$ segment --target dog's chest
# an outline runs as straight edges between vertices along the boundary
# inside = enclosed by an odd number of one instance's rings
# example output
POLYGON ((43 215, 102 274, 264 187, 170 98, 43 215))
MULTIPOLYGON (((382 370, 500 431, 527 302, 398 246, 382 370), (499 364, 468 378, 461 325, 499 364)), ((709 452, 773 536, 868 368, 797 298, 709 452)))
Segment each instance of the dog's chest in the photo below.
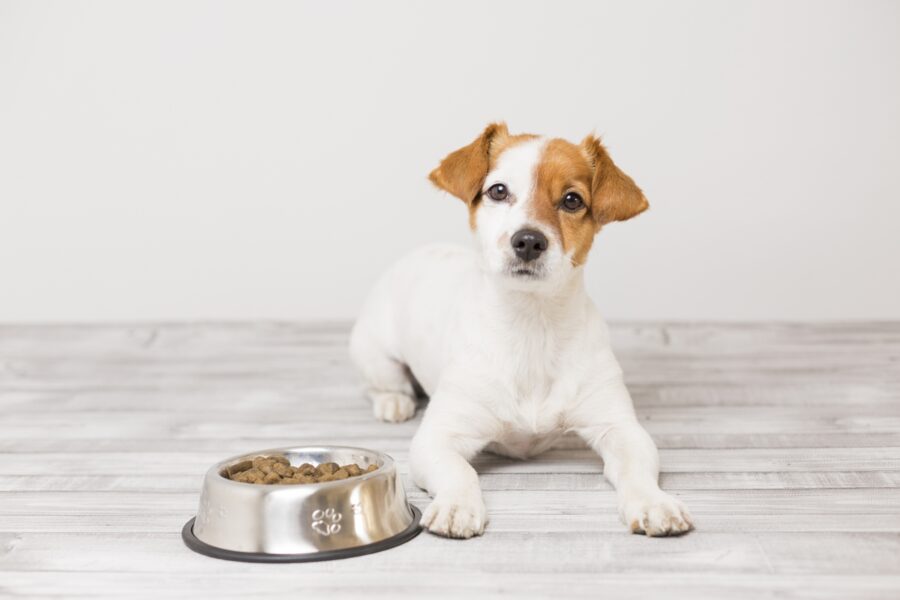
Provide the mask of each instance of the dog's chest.
POLYGON ((489 319, 484 319, 478 329, 477 360, 480 366, 489 365, 489 371, 479 371, 485 376, 495 380, 488 400, 499 422, 487 450, 518 458, 533 456, 547 449, 568 430, 571 409, 578 399, 585 371, 585 364, 591 360, 590 341, 593 330, 588 327, 586 312, 569 306, 562 310, 557 306, 535 306, 507 306, 508 312, 496 309, 489 319))
POLYGON ((501 430, 489 449, 500 454, 521 458, 533 456, 546 450, 567 430, 566 417, 571 401, 575 394, 576 381, 555 361, 543 354, 538 358, 522 353, 515 362, 516 369, 508 374, 507 388, 511 393, 501 411, 501 430))
POLYGON ((511 429, 503 433, 499 440, 490 443, 487 447, 487 451, 506 456, 522 459, 538 455, 550 448, 565 432, 561 429, 555 429, 542 433, 531 433, 523 430, 511 429))

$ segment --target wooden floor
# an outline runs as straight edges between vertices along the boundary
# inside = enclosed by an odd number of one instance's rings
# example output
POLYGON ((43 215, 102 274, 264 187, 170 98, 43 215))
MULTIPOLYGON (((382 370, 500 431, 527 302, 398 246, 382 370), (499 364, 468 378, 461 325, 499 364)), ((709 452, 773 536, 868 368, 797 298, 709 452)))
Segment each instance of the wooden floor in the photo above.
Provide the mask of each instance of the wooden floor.
MULTIPOLYGON (((526 463, 485 456, 477 462, 492 522, 483 538, 457 542, 423 534, 404 546, 371 556, 316 564, 254 565, 220 561, 192 553, 182 545, 179 529, 195 512, 202 475, 210 464, 232 454, 291 444, 342 443, 381 449, 393 454, 406 474, 408 444, 419 420, 399 425, 375 422, 346 356, 347 326, 265 323, 138 326, 3 326, 0 335, 0 597, 157 597, 426 598, 479 596, 627 598, 651 595, 667 598, 900 598, 900 322, 839 325, 706 325, 614 324, 614 341, 641 418, 660 447, 663 487, 686 501, 697 521, 697 531, 678 539, 649 539, 627 533, 617 519, 614 493, 601 476, 601 460, 573 444, 526 463)), ((412 502, 424 508, 428 498, 406 482, 412 502)))

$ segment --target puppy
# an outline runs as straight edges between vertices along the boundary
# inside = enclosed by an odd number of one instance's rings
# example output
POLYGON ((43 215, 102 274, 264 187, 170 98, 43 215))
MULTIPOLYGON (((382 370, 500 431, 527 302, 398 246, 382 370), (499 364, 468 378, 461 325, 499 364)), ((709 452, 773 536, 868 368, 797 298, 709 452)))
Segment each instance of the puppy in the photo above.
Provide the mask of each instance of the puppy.
POLYGON ((529 134, 511 135, 504 124, 491 124, 470 144, 448 155, 430 175, 431 182, 466 203, 477 250, 441 245, 423 247, 399 261, 375 285, 351 334, 351 356, 364 377, 377 419, 399 422, 414 416, 416 382, 431 398, 410 449, 410 467, 415 482, 434 497, 421 518, 423 525, 436 534, 465 539, 483 532, 488 518, 476 472, 469 462, 482 449, 520 459, 537 455, 568 431, 575 431, 603 458, 605 475, 617 490, 620 517, 631 530, 653 536, 681 534, 693 528, 685 505, 658 487, 659 456, 653 441, 637 420, 621 369, 611 350, 607 327, 584 290, 583 267, 597 231, 610 222, 626 220, 648 209, 648 202, 633 180, 616 166, 599 140, 590 135, 579 145, 529 134))

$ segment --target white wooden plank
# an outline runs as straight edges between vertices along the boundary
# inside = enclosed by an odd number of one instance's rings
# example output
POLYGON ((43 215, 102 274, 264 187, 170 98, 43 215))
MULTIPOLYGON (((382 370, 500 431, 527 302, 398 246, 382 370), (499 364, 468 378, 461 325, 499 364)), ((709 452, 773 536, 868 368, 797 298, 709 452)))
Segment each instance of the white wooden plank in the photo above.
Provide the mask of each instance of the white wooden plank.
MULTIPOLYGON (((690 490, 752 490, 761 489, 782 490, 805 489, 891 489, 900 487, 900 471, 845 471, 841 472, 725 472, 663 473, 660 479, 661 486, 669 491, 690 490)), ((191 493, 197 491, 198 475, 169 475, 165 477, 138 474, 126 475, 89 475, 51 474, 47 475, 0 475, 0 492, 18 491, 171 492, 191 493)), ((598 473, 481 473, 479 479, 482 490, 554 490, 567 491, 590 490, 611 490, 611 485, 598 473)))
POLYGON ((354 569, 357 559, 349 559, 339 572, 326 563, 269 567, 261 572, 249 565, 233 565, 230 573, 161 575, 156 573, 55 573, 13 572, 5 574, 0 589, 16 590, 17 597, 196 598, 201 591, 205 597, 224 598, 266 597, 271 598, 331 598, 357 600, 361 598, 504 598, 512 596, 518 598, 615 598, 619 600, 643 599, 664 593, 670 600, 695 600, 699 598, 727 598, 737 600, 757 600, 762 597, 790 599, 894 600, 900 592, 900 577, 892 575, 786 575, 732 574, 717 576, 682 574, 641 576, 638 572, 613 575, 589 573, 545 574, 475 571, 426 571, 399 577, 386 568, 358 572, 354 569))
MULTIPOLYGON (((789 448, 785 449, 664 449, 659 452, 663 473, 710 472, 787 472, 878 471, 900 471, 900 448, 789 448)), ((47 475, 65 473, 74 475, 195 474, 199 477, 212 465, 229 456, 231 452, 198 451, 189 453, 159 451, 153 452, 75 453, 0 453, 0 475, 47 475)), ((591 450, 551 450, 528 461, 518 461, 490 454, 479 455, 473 462, 479 472, 490 473, 602 473, 602 461, 591 450)), ((405 442, 397 449, 383 446, 405 469, 408 453, 405 442)), ((261 449, 234 446, 235 454, 261 449)), ((331 440, 317 438, 317 442, 342 442, 340 438, 331 440)))
MULTIPOLYGON (((689 505, 700 530, 711 532, 736 531, 900 531, 900 489, 815 489, 811 490, 687 490, 674 493, 689 505)), ((0 502, 4 508, 0 516, 0 531, 25 532, 56 532, 127 531, 157 533, 176 530, 196 511, 197 493, 55 492, 2 492, 0 502)), ((533 532, 558 531, 586 531, 623 532, 623 527, 618 520, 615 493, 609 489, 574 491, 486 490, 484 495, 491 521, 490 530, 533 532)), ((429 499, 419 490, 407 485, 409 499, 424 509, 429 499)))
MULTIPOLYGON (((620 532, 495 532, 462 545, 426 533, 390 554, 391 570, 398 575, 415 573, 433 566, 433 554, 441 553, 444 565, 455 571, 485 570, 502 571, 518 564, 530 564, 530 573, 589 572, 607 574, 652 571, 658 575, 694 572, 698 574, 758 573, 803 574, 827 572, 833 575, 877 574, 897 571, 896 557, 900 552, 900 535, 889 533, 715 533, 664 540, 652 540, 620 532)), ((234 564, 195 555, 184 548, 177 534, 132 534, 100 533, 85 535, 32 533, 20 534, 0 534, 0 545, 9 549, 0 556, 0 568, 9 571, 42 571, 51 566, 55 571, 190 573, 201 567, 209 573, 227 573, 234 570, 234 564)), ((358 568, 377 568, 389 555, 375 555, 353 561, 358 568)), ((271 568, 257 565, 248 569, 262 573, 271 568)), ((335 563, 330 570, 338 572, 348 563, 335 563)))
MULTIPOLYGON (((299 426, 288 431, 289 427, 276 431, 268 424, 262 424, 250 431, 245 428, 230 428, 221 423, 200 426, 189 424, 183 426, 159 421, 157 431, 151 419, 150 424, 125 422, 115 425, 120 437, 110 438, 99 433, 92 437, 90 432, 100 428, 97 424, 52 428, 49 424, 44 432, 54 437, 35 436, 27 437, 17 431, 12 439, 0 440, 0 454, 132 452, 152 452, 162 447, 179 452, 216 452, 230 454, 268 447, 277 447, 320 442, 325 439, 343 444, 369 447, 391 452, 407 449, 418 422, 394 425, 371 423, 317 424, 313 432, 299 426)), ((776 449, 859 448, 900 447, 900 433, 816 433, 746 433, 722 434, 697 432, 652 433, 653 438, 659 449, 776 449)), ((561 449, 586 449, 584 442, 575 437, 561 439, 554 447, 561 449)))

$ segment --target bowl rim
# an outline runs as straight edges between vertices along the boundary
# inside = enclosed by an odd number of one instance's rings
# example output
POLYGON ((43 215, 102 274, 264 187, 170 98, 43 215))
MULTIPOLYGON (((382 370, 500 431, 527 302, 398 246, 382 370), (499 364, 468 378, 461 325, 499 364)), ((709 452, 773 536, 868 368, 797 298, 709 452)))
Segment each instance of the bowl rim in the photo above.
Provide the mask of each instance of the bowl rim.
POLYGON ((267 449, 236 455, 215 464, 208 469, 206 477, 213 477, 225 482, 229 485, 242 486, 242 489, 252 488, 265 489, 279 489, 290 490, 299 488, 304 490, 319 489, 323 487, 343 484, 349 481, 358 482, 367 480, 389 472, 388 467, 394 468, 395 461, 389 454, 373 449, 354 446, 332 445, 310 445, 306 446, 291 446, 267 449), (296 450, 312 451, 319 450, 330 452, 335 450, 348 451, 360 451, 377 455, 382 463, 376 470, 358 476, 345 479, 322 482, 291 485, 277 484, 259 484, 236 481, 222 475, 221 470, 230 464, 258 456, 270 454, 282 454, 296 450))

